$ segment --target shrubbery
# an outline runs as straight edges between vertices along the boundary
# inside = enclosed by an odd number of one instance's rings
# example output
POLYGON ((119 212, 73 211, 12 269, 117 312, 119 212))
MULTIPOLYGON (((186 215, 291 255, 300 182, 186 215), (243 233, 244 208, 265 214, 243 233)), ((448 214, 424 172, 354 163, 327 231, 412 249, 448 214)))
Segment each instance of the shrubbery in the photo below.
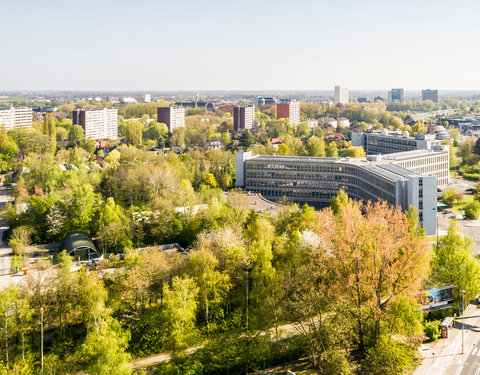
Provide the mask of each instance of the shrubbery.
POLYGON ((436 341, 438 338, 440 333, 440 329, 439 327, 440 321, 434 320, 436 321, 431 321, 426 323, 424 328, 424 332, 427 337, 428 337, 430 341, 436 341))
POLYGON ((465 216, 470 219, 475 220, 479 218, 480 214, 480 202, 476 204, 469 204, 465 210, 465 216))

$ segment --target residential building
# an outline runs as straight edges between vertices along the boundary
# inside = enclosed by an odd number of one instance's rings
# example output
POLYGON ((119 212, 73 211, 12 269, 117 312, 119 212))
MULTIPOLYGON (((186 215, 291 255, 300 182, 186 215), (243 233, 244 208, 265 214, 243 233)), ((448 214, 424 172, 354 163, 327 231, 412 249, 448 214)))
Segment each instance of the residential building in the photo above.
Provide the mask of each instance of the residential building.
POLYGON ((350 121, 348 119, 344 117, 341 117, 337 119, 337 124, 339 127, 348 128, 350 127, 350 121))
POLYGON ((388 91, 388 102, 391 103, 396 101, 400 101, 400 102, 404 101, 404 89, 402 88, 392 88, 391 91, 388 91))
POLYGON ((319 126, 324 127, 330 127, 336 129, 338 125, 338 124, 337 120, 333 118, 323 117, 321 118, 319 118, 318 121, 319 126))
POLYGON ((390 155, 386 158, 382 156, 373 156, 362 158, 334 158, 312 157, 270 156, 257 155, 252 157, 251 152, 237 152, 236 157, 236 185, 246 190, 260 193, 268 199, 278 200, 285 196, 294 202, 311 204, 317 206, 327 206, 332 198, 342 189, 351 197, 363 201, 375 201, 381 199, 392 205, 401 207, 406 210, 411 206, 417 207, 419 218, 428 235, 436 235, 436 198, 437 178, 431 168, 440 174, 448 176, 448 145, 430 150, 413 151, 390 155))
POLYGON ((185 126, 185 108, 181 107, 167 106, 169 107, 157 107, 157 120, 159 123, 163 123, 167 125, 169 132, 173 132, 174 129, 185 126))
POLYGON ((152 99, 151 101, 151 94, 145 94, 144 97, 144 102, 147 103, 151 103, 152 99))
POLYGON ((349 95, 348 88, 341 87, 339 86, 335 86, 334 91, 334 100, 335 104, 340 104, 338 103, 344 104, 349 102, 349 95))
POLYGON ((290 100, 285 99, 279 101, 276 106, 276 118, 281 119, 288 118, 291 124, 296 124, 300 123, 300 102, 294 99, 290 100))
POLYGON ((233 113, 234 131, 242 131, 248 129, 253 129, 255 126, 255 105, 238 105, 233 107, 233 113))
POLYGON ((418 134, 414 136, 410 136, 408 132, 390 131, 384 129, 380 132, 369 131, 365 132, 352 132, 351 136, 352 146, 362 146, 364 149, 367 155, 388 154, 406 151, 419 150, 430 150, 435 145, 441 144, 441 141, 436 139, 435 135, 425 134, 418 134))
POLYGON ((430 100, 433 102, 438 103, 439 99, 438 98, 438 90, 437 90, 425 89, 427 90, 422 90, 422 100, 430 100))
POLYGON ((93 109, 86 109, 76 110, 72 112, 73 125, 81 125, 84 131, 85 138, 88 139, 98 140, 107 139, 114 140, 118 139, 118 113, 117 109, 103 108, 97 108, 93 109))
POLYGON ((204 149, 207 150, 223 149, 222 148, 223 146, 221 141, 220 140, 216 138, 211 138, 213 139, 208 139, 205 143, 204 149))
POLYGON ((20 107, 12 107, 8 109, 6 108, 0 108, 0 125, 5 125, 7 130, 12 130, 14 129, 31 127, 32 123, 33 115, 32 108, 20 107))

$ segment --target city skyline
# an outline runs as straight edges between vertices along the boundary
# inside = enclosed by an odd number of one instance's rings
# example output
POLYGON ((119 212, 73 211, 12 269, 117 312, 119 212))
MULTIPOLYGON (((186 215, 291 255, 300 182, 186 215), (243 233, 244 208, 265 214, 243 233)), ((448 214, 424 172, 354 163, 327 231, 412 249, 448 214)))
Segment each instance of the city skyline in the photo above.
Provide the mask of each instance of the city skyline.
POLYGON ((479 31, 471 27, 480 8, 480 4, 465 0, 457 2, 454 7, 447 1, 426 1, 421 4, 410 1, 394 4, 373 0, 359 4, 348 0, 336 3, 321 1, 314 4, 303 0, 293 5, 284 1, 268 1, 258 4, 252 1, 228 4, 217 1, 195 2, 187 0, 172 2, 145 0, 132 7, 130 2, 106 0, 98 2, 87 0, 74 10, 69 4, 55 0, 40 3, 29 0, 14 2, 0 0, 0 5, 8 16, 0 26, 1 35, 11 35, 2 39, 3 50, 8 51, 2 59, 2 69, 0 73, 1 90, 302 90, 325 90, 337 85, 351 89, 377 89, 388 90, 392 87, 403 87, 418 90, 429 88, 443 90, 475 90, 480 88, 480 78, 473 75, 480 53, 474 47, 479 31), (289 45, 295 53, 285 53, 284 45, 289 45), (443 53, 448 45, 450 53, 443 53), (245 52, 236 55, 236 49, 245 52))

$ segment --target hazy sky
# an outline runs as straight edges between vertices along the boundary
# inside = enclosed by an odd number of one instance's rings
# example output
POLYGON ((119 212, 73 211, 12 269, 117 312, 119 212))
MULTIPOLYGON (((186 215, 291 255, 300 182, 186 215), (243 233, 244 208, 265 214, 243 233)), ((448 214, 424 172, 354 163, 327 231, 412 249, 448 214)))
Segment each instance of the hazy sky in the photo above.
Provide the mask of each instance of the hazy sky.
POLYGON ((354 89, 387 89, 393 87, 455 89, 480 89, 480 1, 476 0, 328 0, 256 0, 171 0, 95 0, 0 0, 0 90, 31 89, 104 90, 190 90, 224 89, 228 90, 297 89, 331 89, 338 84, 354 89))

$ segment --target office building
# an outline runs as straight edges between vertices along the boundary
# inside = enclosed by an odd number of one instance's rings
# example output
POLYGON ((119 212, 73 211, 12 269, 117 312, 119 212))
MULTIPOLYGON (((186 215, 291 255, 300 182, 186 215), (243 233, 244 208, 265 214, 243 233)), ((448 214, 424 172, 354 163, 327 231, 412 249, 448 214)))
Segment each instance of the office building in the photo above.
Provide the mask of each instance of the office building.
POLYGON ((404 101, 404 89, 402 88, 392 88, 391 91, 388 91, 388 102, 391 103, 396 101, 400 101, 400 102, 404 101))
POLYGON ((288 118, 291 124, 296 124, 300 123, 300 102, 294 99, 292 100, 280 100, 276 107, 276 118, 281 119, 288 118))
POLYGON ((118 139, 118 113, 117 109, 101 108, 89 109, 76 110, 72 112, 73 125, 81 125, 84 131, 85 139, 102 140, 107 139, 114 140, 118 139))
POLYGON ((247 129, 251 129, 255 127, 255 105, 238 105, 233 108, 233 113, 234 131, 242 131, 247 129))
POLYGON ((448 145, 430 150, 404 152, 387 158, 380 156, 373 156, 362 158, 338 158, 271 156, 251 156, 251 152, 240 152, 236 154, 236 185, 246 190, 260 193, 268 199, 278 200, 285 196, 294 202, 307 203, 318 206, 327 206, 332 198, 342 189, 351 197, 358 200, 367 201, 386 200, 389 204, 407 209, 411 205, 417 208, 421 224, 425 228, 427 235, 434 235, 436 231, 436 198, 437 178, 428 168, 434 168, 448 177, 448 145), (414 168, 420 171, 424 170, 426 173, 416 172, 414 168), (436 161, 438 165, 432 166, 436 161))
POLYGON ((334 91, 334 100, 335 104, 340 104, 338 103, 344 104, 349 102, 349 95, 348 88, 341 87, 339 86, 335 86, 334 91))
POLYGON ((174 128, 185 127, 185 108, 179 107, 170 106, 168 107, 157 107, 157 120, 159 123, 163 123, 167 125, 169 132, 173 132, 174 128))
POLYGON ((12 130, 14 129, 31 127, 32 123, 33 115, 32 108, 20 107, 12 107, 8 109, 6 108, 0 108, 0 126, 4 124, 7 130, 12 130))
POLYGON ((414 136, 410 136, 408 132, 390 131, 384 129, 380 132, 369 131, 365 132, 352 132, 351 137, 352 146, 362 146, 367 155, 388 154, 416 150, 430 150, 435 145, 441 144, 441 140, 436 139, 436 135, 424 134, 418 134, 414 136))
POLYGON ((151 101, 151 94, 145 94, 144 97, 144 102, 147 103, 151 103, 152 99, 151 101))
POLYGON ((427 100, 431 100, 431 101, 436 103, 439 101, 438 96, 438 90, 437 90, 425 89, 427 90, 422 90, 422 99, 423 101, 427 100))

